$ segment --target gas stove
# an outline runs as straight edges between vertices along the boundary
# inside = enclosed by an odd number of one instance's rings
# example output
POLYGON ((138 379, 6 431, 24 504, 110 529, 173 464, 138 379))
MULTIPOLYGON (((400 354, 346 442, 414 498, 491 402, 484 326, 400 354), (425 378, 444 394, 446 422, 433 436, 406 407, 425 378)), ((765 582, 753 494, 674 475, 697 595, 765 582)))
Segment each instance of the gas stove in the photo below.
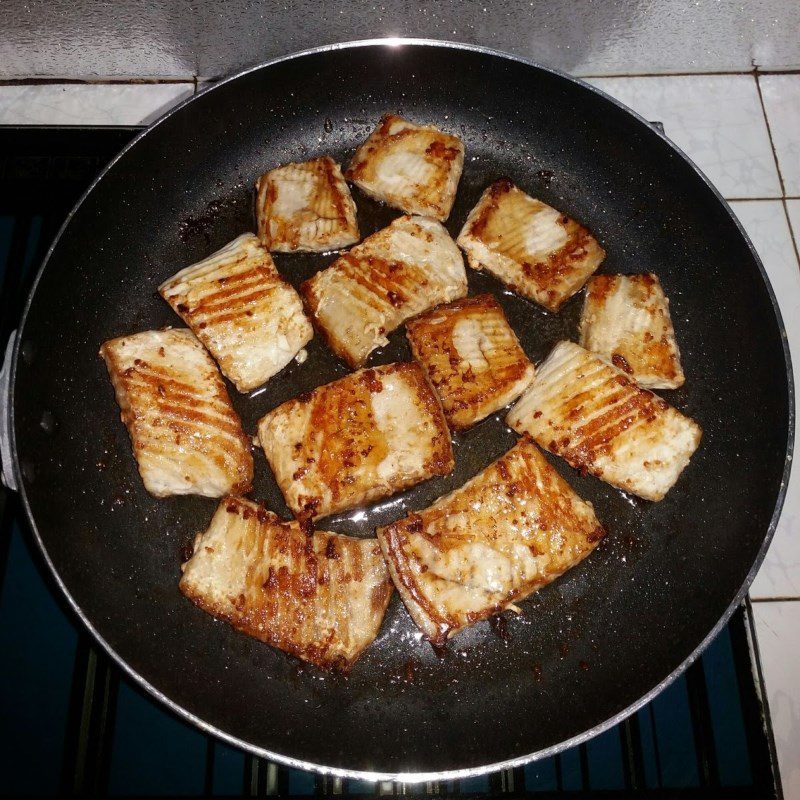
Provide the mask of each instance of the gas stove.
MULTIPOLYGON (((745 602, 700 659, 656 699, 621 724, 583 745, 527 766, 467 780, 411 785, 334 779, 284 767, 240 751, 186 724, 133 685, 97 646, 62 599, 34 543, 17 495, 4 491, 0 510, 0 795, 85 794, 191 796, 461 796, 684 798, 780 798, 768 714, 760 699, 763 693, 749 605, 745 602)), ((107 162, 140 130, 135 128, 0 128, 0 342, 4 343, 16 325, 38 265, 73 204, 107 162)))

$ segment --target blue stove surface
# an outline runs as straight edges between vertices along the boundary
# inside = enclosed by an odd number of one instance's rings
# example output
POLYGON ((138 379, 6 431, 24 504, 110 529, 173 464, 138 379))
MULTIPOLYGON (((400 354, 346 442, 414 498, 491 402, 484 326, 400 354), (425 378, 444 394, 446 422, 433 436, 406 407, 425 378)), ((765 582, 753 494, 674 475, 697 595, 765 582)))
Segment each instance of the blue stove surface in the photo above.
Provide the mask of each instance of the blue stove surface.
MULTIPOLYGON (((141 692, 97 649, 58 592, 33 541, 17 496, 4 492, 0 517, 0 791, 3 795, 106 794, 118 796, 409 795, 549 795, 649 797, 777 797, 770 755, 748 649, 746 608, 740 609, 698 662, 650 704, 617 727, 576 748, 528 766, 474 779, 412 787, 331 779, 270 764, 196 730, 141 692)), ((136 131, 129 129, 0 129, 0 329, 3 344, 16 324, 35 269, 72 203, 101 167, 136 131)))

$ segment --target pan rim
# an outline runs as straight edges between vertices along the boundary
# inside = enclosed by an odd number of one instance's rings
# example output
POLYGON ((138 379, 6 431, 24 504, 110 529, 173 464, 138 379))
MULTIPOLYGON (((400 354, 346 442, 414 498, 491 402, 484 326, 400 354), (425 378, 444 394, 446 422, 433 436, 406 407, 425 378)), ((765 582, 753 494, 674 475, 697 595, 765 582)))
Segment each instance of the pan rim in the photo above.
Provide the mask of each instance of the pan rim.
POLYGON ((44 257, 28 294, 18 328, 12 356, 9 407, 12 459, 19 492, 34 538, 52 576, 73 611, 100 646, 134 683, 179 716, 201 730, 249 752, 289 767, 344 778, 412 783, 470 778, 505 769, 518 767, 551 756, 587 741, 620 723, 643 707, 685 672, 718 634, 744 598, 764 559, 774 536, 788 489, 794 443, 796 417, 794 380, 787 333, 772 285, 761 260, 744 228, 719 191, 693 161, 670 139, 637 113, 600 89, 579 78, 524 57, 473 44, 425 38, 381 37, 328 44, 277 57, 236 72, 178 103, 132 139, 96 177, 69 212, 44 257), (592 728, 549 747, 509 759, 475 767, 428 772, 385 772, 351 769, 319 764, 268 750, 238 738, 205 721, 168 697, 136 671, 103 637, 73 598, 51 559, 38 528, 28 499, 17 450, 15 412, 16 376, 22 338, 30 308, 42 276, 61 238, 79 209, 94 189, 119 160, 145 136, 198 97, 251 73, 288 61, 329 52, 366 47, 401 47, 405 46, 437 48, 444 50, 463 50, 515 62, 563 79, 595 94, 641 123, 686 162, 719 202, 735 225, 754 259, 767 290, 781 337, 788 388, 787 440, 781 484, 764 540, 742 586, 715 625, 683 662, 639 699, 592 728))

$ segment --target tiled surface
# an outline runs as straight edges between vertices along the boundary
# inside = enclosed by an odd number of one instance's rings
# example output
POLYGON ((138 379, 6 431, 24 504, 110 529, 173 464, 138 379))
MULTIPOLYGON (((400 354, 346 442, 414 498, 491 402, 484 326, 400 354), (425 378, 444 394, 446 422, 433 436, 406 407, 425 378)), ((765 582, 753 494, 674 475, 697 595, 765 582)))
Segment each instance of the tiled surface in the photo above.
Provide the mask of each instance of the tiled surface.
POLYGON ((773 730, 779 762, 785 800, 798 800, 800 794, 800 601, 755 603, 753 608, 758 644, 767 692, 773 730))
MULTIPOLYGON (((732 203, 732 208, 739 218, 761 257, 778 300, 787 333, 796 371, 800 362, 800 273, 782 201, 744 201, 732 203)), ((756 599, 767 597, 800 597, 800 470, 795 469, 792 473, 782 515, 772 545, 751 589, 751 598, 756 599)))
POLYGON ((777 155, 786 193, 790 196, 800 196, 800 75, 769 75, 760 77, 759 81, 765 107, 769 118, 773 141, 777 155))
MULTIPOLYGON (((787 200, 786 206, 795 242, 800 246, 800 200, 787 200)), ((796 371, 800 372, 800 365, 797 366, 796 371)))
POLYGON ((52 125, 132 125, 154 121, 168 109, 193 92, 194 83, 172 84, 53 84, 45 85, 0 85, 0 124, 9 125, 45 124, 52 125))
POLYGON ((726 198, 781 197, 780 184, 755 80, 751 75, 723 76, 697 76, 647 77, 592 79, 591 83, 627 105, 647 119, 662 121, 671 139, 693 159, 726 198))
MULTIPOLYGON (((608 78, 591 81, 649 119, 663 121, 669 136, 696 162, 727 198, 775 198, 732 202, 732 206, 760 254, 779 300, 796 369, 800 374, 800 268, 791 236, 800 237, 800 200, 784 200, 755 78, 751 75, 721 76, 696 76, 608 78)), ((134 124, 151 121, 192 91, 192 83, 148 85, 84 85, 0 86, 0 124, 134 124)), ((800 799, 800 599, 787 602, 767 601, 754 603, 757 629, 783 779, 786 800, 800 799)), ((792 477, 776 537, 750 593, 754 599, 800 597, 800 468, 792 477)), ((800 76, 786 76, 761 76, 759 81, 787 195, 800 193, 800 76)))

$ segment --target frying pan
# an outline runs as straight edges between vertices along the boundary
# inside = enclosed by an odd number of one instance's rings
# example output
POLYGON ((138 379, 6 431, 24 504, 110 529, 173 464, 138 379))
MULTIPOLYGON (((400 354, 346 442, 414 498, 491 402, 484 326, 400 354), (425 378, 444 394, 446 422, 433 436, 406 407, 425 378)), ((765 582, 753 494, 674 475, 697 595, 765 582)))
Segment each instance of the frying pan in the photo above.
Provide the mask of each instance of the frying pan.
MULTIPOLYGON (((364 778, 429 779, 472 775, 551 754, 598 733, 637 709, 685 669, 726 621, 752 579, 774 532, 787 482, 794 421, 791 370, 783 325, 762 266, 729 208, 697 169, 660 132, 602 93, 555 71, 485 49, 431 42, 359 43, 309 51, 243 72, 171 111, 120 153, 74 209, 43 264, 25 311, 13 357, 11 417, 17 481, 44 556, 73 607, 108 652, 148 691, 193 723, 242 747, 289 765, 364 778), (602 272, 657 272, 669 297, 686 373, 686 387, 663 395, 704 427, 703 443, 675 487, 660 504, 640 501, 550 459, 582 497, 591 500, 610 535, 590 558, 523 604, 523 615, 477 625, 437 654, 418 634, 396 595, 377 639, 348 676, 321 672, 236 632, 191 606, 177 591, 182 548, 209 523, 216 501, 192 497, 156 500, 144 492, 97 348, 107 338, 180 322, 154 292, 163 279, 252 227, 252 183, 260 173, 280 163, 329 153, 344 162, 387 110, 454 131, 466 142, 466 166, 448 228, 454 235, 485 185, 502 175, 591 227, 609 253, 602 272)), ((455 439, 456 470, 367 509, 325 520, 320 527, 362 536, 464 483, 516 441, 499 414, 455 439)), ((557 316, 507 292, 491 277, 469 271, 470 291, 496 294, 530 357, 539 362, 559 339, 575 338, 581 297, 573 298, 557 316)), ((294 364, 249 398, 230 391, 247 431, 276 404, 347 373, 316 337, 304 365, 294 364)), ((286 255, 275 259, 284 276, 297 285, 336 256, 286 255)), ((255 498, 289 516, 262 455, 256 453, 255 498)), ((356 193, 362 232, 369 235, 398 214, 356 193)), ((371 363, 410 358, 402 329, 371 363)))

